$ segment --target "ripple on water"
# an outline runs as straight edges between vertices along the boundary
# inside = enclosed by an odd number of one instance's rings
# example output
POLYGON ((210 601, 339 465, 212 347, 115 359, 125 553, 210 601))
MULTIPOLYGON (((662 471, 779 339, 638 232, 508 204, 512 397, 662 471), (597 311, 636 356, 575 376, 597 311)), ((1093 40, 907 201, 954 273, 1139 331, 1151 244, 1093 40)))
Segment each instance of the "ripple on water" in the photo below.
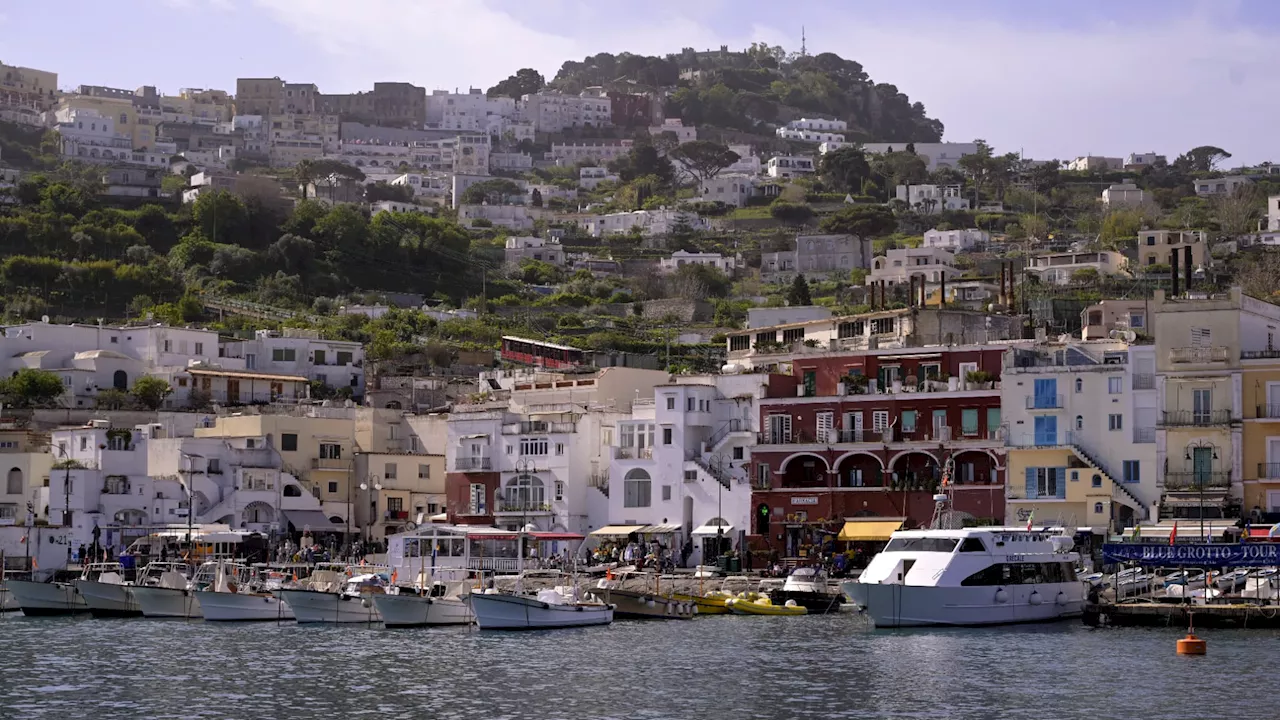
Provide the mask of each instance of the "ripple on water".
POLYGON ((65 718, 492 718, 496 719, 667 718, 960 718, 1191 717, 1191 707, 1210 708, 1214 717, 1260 717, 1255 691, 1272 685, 1270 668, 1280 662, 1279 632, 1209 631, 1210 657, 1188 658, 1173 654, 1177 630, 1089 630, 1076 623, 994 629, 873 631, 860 616, 761 618, 721 616, 669 623, 618 623, 611 627, 528 633, 484 633, 465 628, 392 631, 363 627, 184 623, 17 617, 0 621, 0 717, 65 718))

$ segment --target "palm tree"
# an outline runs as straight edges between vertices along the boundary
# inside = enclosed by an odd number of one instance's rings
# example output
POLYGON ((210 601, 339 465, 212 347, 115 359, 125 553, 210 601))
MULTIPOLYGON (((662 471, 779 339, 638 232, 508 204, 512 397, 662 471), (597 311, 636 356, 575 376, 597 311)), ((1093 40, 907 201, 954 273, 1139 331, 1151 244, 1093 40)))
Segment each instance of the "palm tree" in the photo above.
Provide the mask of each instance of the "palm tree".
POLYGON ((304 201, 308 196, 307 186, 315 179, 316 173, 314 163, 310 160, 304 159, 297 164, 294 169, 294 176, 296 180, 301 186, 304 201))

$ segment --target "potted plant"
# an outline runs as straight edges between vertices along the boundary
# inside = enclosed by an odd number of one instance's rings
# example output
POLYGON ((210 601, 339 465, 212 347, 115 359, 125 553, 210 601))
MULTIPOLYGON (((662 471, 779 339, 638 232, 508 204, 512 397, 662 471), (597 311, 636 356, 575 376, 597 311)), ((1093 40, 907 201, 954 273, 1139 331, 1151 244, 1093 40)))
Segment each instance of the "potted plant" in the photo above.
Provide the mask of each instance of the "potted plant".
POLYGON ((869 376, 858 374, 852 374, 845 377, 843 381, 848 393, 858 395, 866 394, 869 383, 869 376))
POLYGON ((977 389, 990 389, 994 380, 994 375, 985 371, 977 370, 979 371, 971 371, 967 373, 966 378, 967 383, 977 389))

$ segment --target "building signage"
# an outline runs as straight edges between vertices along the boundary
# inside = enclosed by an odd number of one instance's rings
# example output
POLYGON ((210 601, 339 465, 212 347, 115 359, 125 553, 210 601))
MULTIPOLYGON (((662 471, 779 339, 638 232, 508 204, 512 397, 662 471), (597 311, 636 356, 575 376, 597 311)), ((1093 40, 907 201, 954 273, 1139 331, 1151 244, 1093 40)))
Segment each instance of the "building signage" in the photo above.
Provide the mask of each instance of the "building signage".
POLYGON ((810 496, 808 497, 792 497, 790 501, 792 505, 818 505, 818 498, 815 496, 810 496))
POLYGON ((1139 564, 1171 567, 1180 566, 1214 567, 1235 566, 1271 566, 1280 565, 1280 544, 1266 543, 1232 544, 1131 544, 1127 543, 1109 544, 1103 546, 1104 559, 1113 562, 1134 562, 1139 564))

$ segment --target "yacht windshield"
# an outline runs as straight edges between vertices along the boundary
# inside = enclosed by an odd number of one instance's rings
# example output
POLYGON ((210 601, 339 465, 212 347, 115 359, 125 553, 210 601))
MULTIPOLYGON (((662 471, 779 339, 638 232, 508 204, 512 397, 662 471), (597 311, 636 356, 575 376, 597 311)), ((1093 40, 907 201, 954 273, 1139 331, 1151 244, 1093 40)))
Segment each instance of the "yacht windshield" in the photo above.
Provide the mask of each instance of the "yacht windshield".
POLYGON ((960 540, 953 538, 934 538, 924 537, 918 538, 898 537, 891 539, 885 548, 885 552, 896 551, 927 552, 933 552, 952 553, 956 548, 960 540))

